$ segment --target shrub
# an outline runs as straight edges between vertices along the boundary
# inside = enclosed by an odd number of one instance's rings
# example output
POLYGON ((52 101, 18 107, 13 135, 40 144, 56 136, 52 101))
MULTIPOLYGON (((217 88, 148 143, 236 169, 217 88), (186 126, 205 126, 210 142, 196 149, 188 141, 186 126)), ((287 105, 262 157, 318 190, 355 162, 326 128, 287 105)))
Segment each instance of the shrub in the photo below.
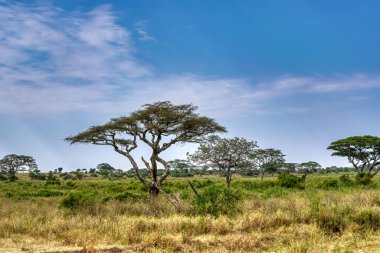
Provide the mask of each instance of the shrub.
POLYGON ((73 182, 71 181, 67 181, 69 182, 66 182, 66 186, 73 188, 77 185, 73 182))
POLYGON ((378 230, 380 229, 380 213, 372 210, 363 210, 354 216, 353 220, 359 225, 360 225, 361 229, 365 229, 378 230))
POLYGON ((132 201, 138 200, 142 198, 142 196, 138 194, 130 192, 125 192, 120 194, 119 194, 114 197, 114 199, 119 201, 123 201, 134 200, 132 201))
POLYGON ((282 187, 289 188, 293 188, 304 189, 304 184, 302 184, 301 180, 302 179, 292 174, 279 174, 278 177, 278 184, 282 187))
POLYGON ((62 199, 60 203, 60 207, 68 209, 72 211, 73 211, 80 208, 85 208, 94 206, 95 200, 86 195, 79 193, 69 193, 62 199))
POLYGON ((46 179, 47 179, 46 184, 47 185, 60 185, 61 183, 58 177, 56 176, 51 172, 49 172, 49 173, 46 179))
POLYGON ((372 181, 372 175, 369 173, 357 173, 355 177, 355 180, 357 184, 362 185, 369 185, 372 181))
POLYGON ((211 186, 207 188, 202 192, 196 196, 194 203, 194 207, 195 213, 202 215, 209 214, 213 216, 218 216, 223 214, 226 215, 234 215, 241 212, 242 193, 237 190, 233 189, 229 189, 222 187, 211 186))
POLYGON ((0 174, 0 181, 3 181, 8 180, 8 177, 5 175, 1 173, 0 174))
POLYGON ((339 181, 336 179, 332 178, 329 178, 325 179, 320 185, 319 184, 320 188, 324 188, 326 189, 331 188, 335 188, 335 189, 339 187, 339 181))
POLYGON ((33 196, 38 197, 52 197, 64 195, 63 194, 61 191, 54 191, 43 189, 44 190, 40 190, 34 193, 33 196))
POLYGON ((338 233, 340 234, 344 231, 347 226, 347 221, 344 214, 336 210, 332 210, 328 209, 330 210, 324 210, 320 212, 319 213, 317 219, 317 223, 320 228, 325 232, 330 234, 334 233, 338 233))
POLYGON ((199 188, 204 188, 210 186, 215 185, 215 180, 213 180, 206 178, 208 179, 198 180, 193 180, 192 182, 194 186, 194 187, 199 188))
POLYGON ((345 175, 341 175, 339 178, 339 181, 344 185, 348 186, 352 186, 354 183, 354 181, 350 178, 348 174, 343 174, 345 175))

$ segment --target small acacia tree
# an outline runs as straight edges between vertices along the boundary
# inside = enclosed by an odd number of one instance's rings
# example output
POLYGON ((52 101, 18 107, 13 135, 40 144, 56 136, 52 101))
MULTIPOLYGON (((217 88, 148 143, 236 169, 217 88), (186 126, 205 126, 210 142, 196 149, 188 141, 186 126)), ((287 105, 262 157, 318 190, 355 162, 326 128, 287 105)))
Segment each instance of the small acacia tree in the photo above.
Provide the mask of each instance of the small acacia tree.
POLYGON ((20 171, 33 170, 38 169, 37 163, 33 157, 29 156, 21 155, 11 154, 3 157, 4 158, 0 160, 0 172, 6 175, 8 175, 10 181, 14 181, 18 179, 17 178, 16 173, 20 171))
POLYGON ((375 136, 364 135, 366 136, 354 136, 332 142, 328 148, 329 150, 333 150, 332 156, 336 156, 347 157, 349 162, 351 163, 356 171, 360 173, 368 172, 372 176, 376 175, 380 169, 380 138, 375 136))
POLYGON ((194 154, 189 155, 189 160, 190 160, 198 164, 205 165, 218 168, 224 175, 226 179, 226 185, 229 189, 231 185, 232 174, 241 168, 246 167, 251 165, 250 160, 250 155, 254 150, 257 146, 256 142, 250 141, 245 140, 247 139, 237 137, 233 138, 222 138, 218 136, 213 135, 208 138, 205 142, 201 143, 197 149, 194 154))
POLYGON ((90 127, 89 129, 76 135, 64 139, 71 144, 78 143, 85 143, 110 146, 118 153, 126 157, 132 165, 133 169, 141 183, 144 184, 149 191, 152 198, 156 197, 161 189, 162 182, 169 176, 170 166, 161 156, 162 153, 177 143, 198 142, 210 134, 220 132, 226 132, 225 128, 217 123, 211 118, 200 116, 196 113, 197 107, 190 104, 174 105, 168 101, 142 105, 141 109, 134 112, 127 116, 112 119, 107 123, 103 125, 90 127), (140 169, 132 153, 140 144, 147 145, 152 153, 148 161, 142 157, 140 158, 149 172, 146 178, 140 173, 140 169), (159 178, 157 172, 159 162, 164 168, 164 174, 159 178))
POLYGON ((267 170, 272 167, 277 165, 282 164, 285 162, 284 156, 285 156, 281 151, 281 150, 270 148, 266 149, 258 149, 254 151, 251 155, 251 159, 253 164, 258 168, 261 174, 261 180, 263 180, 264 175, 267 170))
POLYGON ((322 166, 317 162, 313 161, 307 161, 309 162, 304 162, 297 165, 296 167, 298 172, 301 173, 306 174, 310 174, 315 172, 320 171, 322 170, 322 166))

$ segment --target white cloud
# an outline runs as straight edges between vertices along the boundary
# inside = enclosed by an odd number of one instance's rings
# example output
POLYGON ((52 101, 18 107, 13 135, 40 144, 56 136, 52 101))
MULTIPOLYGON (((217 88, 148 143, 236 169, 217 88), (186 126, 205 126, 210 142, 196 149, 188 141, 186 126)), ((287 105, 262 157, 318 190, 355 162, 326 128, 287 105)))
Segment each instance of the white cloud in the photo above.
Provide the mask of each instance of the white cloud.
POLYGON ((0 4, 0 89, 0 112, 31 112, 35 111, 41 113, 57 108, 59 112, 87 108, 90 101, 98 101, 105 102, 106 98, 118 83, 122 83, 128 79, 151 75, 149 68, 135 59, 129 31, 125 28, 117 24, 117 19, 109 6, 101 6, 87 13, 69 13, 50 5, 29 5, 14 3, 0 4))
MULTIPOLYGON (((225 78, 210 78, 189 74, 175 74, 167 76, 158 75, 145 63, 136 58, 130 31, 118 24, 116 16, 109 5, 101 6, 89 12, 76 12, 70 13, 50 5, 9 4, 0 2, 0 113, 54 114, 81 110, 102 111, 113 113, 123 113, 142 104, 160 100, 170 100, 176 103, 192 103, 199 106, 202 112, 210 115, 227 117, 249 113, 272 113, 265 105, 278 98, 302 94, 318 94, 380 88, 380 75, 368 75, 304 76, 284 76, 256 83, 244 78, 237 79, 225 78)), ((142 40, 155 39, 146 32, 147 21, 141 21, 134 24, 142 40)), ((309 109, 303 106, 292 106, 282 108, 275 113, 306 113, 309 109)))

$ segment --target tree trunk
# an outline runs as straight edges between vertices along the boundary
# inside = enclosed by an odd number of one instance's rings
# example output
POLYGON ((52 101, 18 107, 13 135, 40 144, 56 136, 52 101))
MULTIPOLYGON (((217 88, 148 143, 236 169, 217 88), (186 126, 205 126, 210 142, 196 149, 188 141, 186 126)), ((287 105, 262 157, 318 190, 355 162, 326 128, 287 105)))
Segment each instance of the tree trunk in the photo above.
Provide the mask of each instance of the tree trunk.
POLYGON ((302 175, 301 180, 302 183, 305 183, 307 175, 306 173, 302 175))
POLYGON ((150 187, 149 191, 151 199, 156 199, 159 193, 159 189, 154 185, 150 186, 150 187))
POLYGON ((226 175, 226 185, 228 189, 231 187, 231 175, 227 174, 229 175, 226 175))
POLYGON ((265 174, 264 170, 261 174, 261 182, 263 180, 264 176, 264 172, 265 174))
POLYGON ((156 199, 159 193, 159 190, 156 185, 158 180, 157 179, 157 163, 156 156, 158 156, 154 153, 153 153, 150 159, 151 163, 150 167, 151 171, 151 175, 153 183, 153 185, 151 185, 149 190, 151 199, 156 199))

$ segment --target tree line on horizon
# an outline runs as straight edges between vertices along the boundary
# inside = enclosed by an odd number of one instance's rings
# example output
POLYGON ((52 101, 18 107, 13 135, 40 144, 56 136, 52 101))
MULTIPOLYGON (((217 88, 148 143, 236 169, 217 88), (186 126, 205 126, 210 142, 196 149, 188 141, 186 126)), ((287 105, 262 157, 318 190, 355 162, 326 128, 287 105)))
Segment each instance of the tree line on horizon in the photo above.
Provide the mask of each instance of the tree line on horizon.
MULTIPOLYGON (((65 139, 69 144, 79 143, 109 146, 129 161, 133 168, 125 174, 133 174, 148 190, 153 199, 161 192, 163 193, 162 184, 169 174, 176 175, 196 173, 200 174, 218 171, 218 173, 226 178, 226 187, 230 188, 233 174, 238 173, 242 175, 261 175, 262 179, 266 173, 288 172, 293 173, 303 173, 305 176, 310 173, 323 171, 321 166, 316 162, 308 162, 299 164, 285 163, 284 155, 280 150, 272 148, 260 149, 255 141, 250 141, 240 137, 228 138, 222 138, 216 134, 226 133, 226 128, 217 123, 214 119, 200 115, 196 112, 197 107, 191 104, 175 105, 168 101, 142 105, 141 109, 134 111, 130 115, 112 119, 103 125, 93 126, 87 130, 65 139), (188 160, 165 161, 160 155, 175 144, 198 143, 198 149, 192 154, 188 154, 188 160), (152 153, 149 158, 140 157, 145 167, 139 166, 133 153, 141 144, 146 145, 152 153)), ((354 136, 332 142, 328 148, 333 151, 332 155, 346 157, 352 165, 354 170, 360 174, 372 177, 376 175, 380 169, 380 137, 368 136, 354 136)), ((35 160, 28 156, 9 155, 0 160, 0 178, 6 177, 12 181, 16 179, 15 175, 19 171, 27 168, 37 174, 38 170, 35 160)), ((104 169, 98 168, 93 171, 87 171, 91 174, 105 173, 104 169)), ((331 167, 324 170, 342 170, 337 167, 331 167)), ((119 170, 115 170, 112 174, 124 174, 119 170)), ((79 177, 84 170, 79 170, 75 171, 79 177)), ((350 168, 344 168, 343 171, 350 171, 350 168)), ((53 177, 53 172, 48 174, 53 177)))

